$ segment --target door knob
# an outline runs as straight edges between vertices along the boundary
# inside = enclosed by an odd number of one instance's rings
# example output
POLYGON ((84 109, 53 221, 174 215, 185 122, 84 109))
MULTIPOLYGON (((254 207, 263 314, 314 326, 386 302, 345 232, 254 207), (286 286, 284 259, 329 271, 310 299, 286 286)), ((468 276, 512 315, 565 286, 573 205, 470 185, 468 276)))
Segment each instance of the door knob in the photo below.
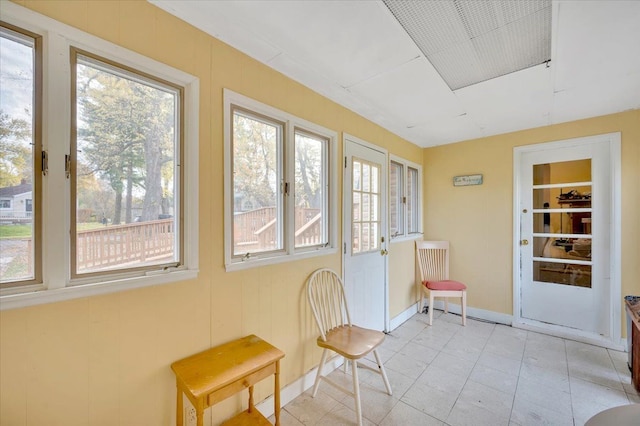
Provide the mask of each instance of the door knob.
POLYGON ((524 246, 528 245, 529 243, 527 239, 524 239, 520 241, 520 244, 524 246))

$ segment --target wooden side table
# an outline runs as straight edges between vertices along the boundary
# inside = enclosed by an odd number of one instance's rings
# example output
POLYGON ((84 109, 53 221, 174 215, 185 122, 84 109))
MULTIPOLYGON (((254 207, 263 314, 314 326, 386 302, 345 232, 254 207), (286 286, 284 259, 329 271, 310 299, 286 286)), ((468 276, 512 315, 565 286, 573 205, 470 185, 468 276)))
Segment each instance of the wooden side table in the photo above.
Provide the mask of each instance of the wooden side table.
POLYGON ((270 425, 266 418, 255 408, 253 398, 253 388, 256 383, 274 374, 274 406, 275 424, 280 425, 280 388, 279 383, 280 361, 285 355, 282 351, 254 335, 245 337, 210 349, 175 362, 170 366, 176 375, 177 397, 177 426, 183 426, 183 392, 195 407, 197 418, 197 426, 203 426, 203 414, 205 409, 229 397, 246 388, 249 388, 249 405, 248 409, 224 423, 224 425, 270 425))

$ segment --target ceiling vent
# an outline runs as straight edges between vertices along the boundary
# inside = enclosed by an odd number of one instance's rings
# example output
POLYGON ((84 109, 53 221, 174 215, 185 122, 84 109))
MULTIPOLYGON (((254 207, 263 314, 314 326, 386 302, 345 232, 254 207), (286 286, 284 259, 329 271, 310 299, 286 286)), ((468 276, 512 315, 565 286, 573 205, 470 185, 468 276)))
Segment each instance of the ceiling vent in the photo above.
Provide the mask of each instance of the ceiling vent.
POLYGON ((530 0, 480 1, 474 0, 426 1, 383 0, 387 7, 452 90, 458 89, 550 61, 551 55, 551 34, 552 8, 550 0, 530 0))

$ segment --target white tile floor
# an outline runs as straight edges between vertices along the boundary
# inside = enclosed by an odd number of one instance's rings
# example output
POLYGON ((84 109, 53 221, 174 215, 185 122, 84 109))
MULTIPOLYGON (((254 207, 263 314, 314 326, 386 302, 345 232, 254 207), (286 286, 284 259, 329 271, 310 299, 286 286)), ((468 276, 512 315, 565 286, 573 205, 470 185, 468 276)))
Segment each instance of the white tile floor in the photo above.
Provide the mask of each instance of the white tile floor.
MULTIPOLYGON (((582 425, 593 415, 610 407, 640 402, 640 396, 632 387, 624 353, 500 325, 496 325, 468 319, 466 328, 461 326, 459 316, 436 311, 433 326, 427 326, 427 315, 417 314, 389 335, 380 350, 393 390, 393 397, 386 394, 381 378, 365 369, 360 370, 364 425, 471 425, 475 426, 486 425, 582 425)), ((355 425, 354 400, 323 382, 315 399, 309 390, 285 406, 281 415, 282 425, 355 425)), ((351 377, 340 370, 332 372, 332 378, 350 389, 351 377)))

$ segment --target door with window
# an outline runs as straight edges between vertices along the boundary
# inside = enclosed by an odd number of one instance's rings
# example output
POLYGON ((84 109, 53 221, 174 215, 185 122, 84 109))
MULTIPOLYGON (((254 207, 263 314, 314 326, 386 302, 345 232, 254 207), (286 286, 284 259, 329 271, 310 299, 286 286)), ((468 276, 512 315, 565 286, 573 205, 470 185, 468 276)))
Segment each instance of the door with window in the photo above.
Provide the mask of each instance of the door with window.
POLYGON ((611 288, 611 226, 612 187, 609 142, 590 141, 584 143, 547 146, 541 149, 524 152, 520 156, 519 217, 520 237, 519 241, 520 263, 520 314, 522 319, 560 326, 598 335, 610 336, 612 311, 611 288))
POLYGON ((387 256, 387 231, 386 218, 387 212, 386 185, 387 167, 386 153, 360 141, 347 137, 345 141, 345 164, 343 185, 344 203, 344 249, 344 281, 352 322, 360 326, 378 330, 386 330, 388 321, 387 256))

